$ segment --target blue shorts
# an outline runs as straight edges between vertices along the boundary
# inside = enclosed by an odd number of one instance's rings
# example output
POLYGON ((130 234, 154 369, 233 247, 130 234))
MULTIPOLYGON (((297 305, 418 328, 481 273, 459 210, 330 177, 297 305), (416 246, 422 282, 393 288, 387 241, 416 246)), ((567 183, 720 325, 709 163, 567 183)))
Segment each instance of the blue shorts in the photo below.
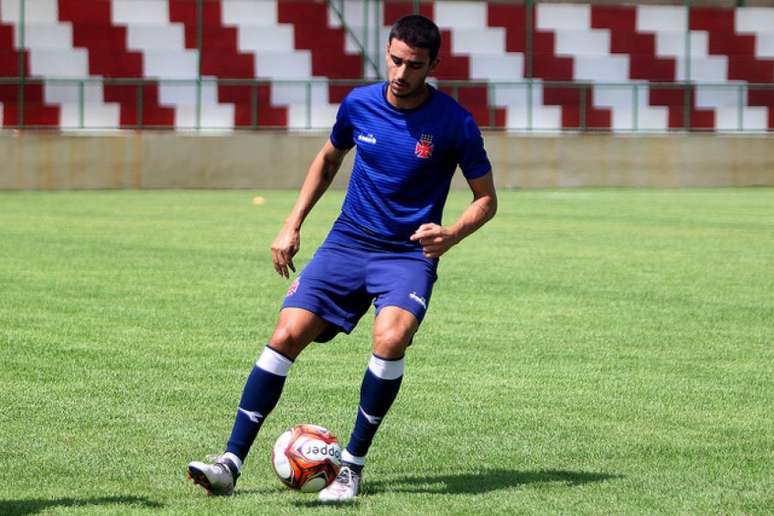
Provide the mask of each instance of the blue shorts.
POLYGON ((433 285, 436 279, 437 260, 430 260, 418 253, 407 253, 379 251, 323 245, 291 285, 281 308, 301 308, 315 313, 330 324, 315 341, 326 342, 342 331, 349 335, 373 301, 377 315, 384 306, 395 306, 411 312, 421 324, 429 304, 433 285))

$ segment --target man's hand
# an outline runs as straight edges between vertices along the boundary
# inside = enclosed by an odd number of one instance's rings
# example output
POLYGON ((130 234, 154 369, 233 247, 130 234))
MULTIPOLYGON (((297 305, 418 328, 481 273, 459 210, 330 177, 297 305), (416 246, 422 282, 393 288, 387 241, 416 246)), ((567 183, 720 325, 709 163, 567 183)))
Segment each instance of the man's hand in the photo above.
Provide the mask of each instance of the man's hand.
POLYGON ((438 258, 447 251, 454 245, 458 243, 457 237, 447 228, 434 223, 427 223, 421 225, 410 238, 411 241, 419 241, 425 257, 430 258, 438 258))
POLYGON ((285 225, 281 230, 275 239, 271 246, 272 258, 275 270, 279 275, 289 279, 289 273, 288 268, 294 272, 296 272, 292 259, 298 251, 300 247, 300 234, 298 230, 293 227, 285 225))

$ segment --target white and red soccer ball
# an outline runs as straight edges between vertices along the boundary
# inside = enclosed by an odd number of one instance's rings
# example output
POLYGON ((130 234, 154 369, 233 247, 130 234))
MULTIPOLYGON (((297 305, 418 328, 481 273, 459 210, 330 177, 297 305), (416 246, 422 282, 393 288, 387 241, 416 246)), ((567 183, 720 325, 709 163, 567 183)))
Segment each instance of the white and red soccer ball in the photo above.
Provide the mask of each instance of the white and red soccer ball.
POLYGON ((329 485, 336 477, 339 471, 341 462, 341 448, 334 434, 325 428, 317 425, 307 424, 294 426, 282 434, 277 440, 272 451, 272 466, 279 479, 288 487, 306 492, 317 492, 329 485))

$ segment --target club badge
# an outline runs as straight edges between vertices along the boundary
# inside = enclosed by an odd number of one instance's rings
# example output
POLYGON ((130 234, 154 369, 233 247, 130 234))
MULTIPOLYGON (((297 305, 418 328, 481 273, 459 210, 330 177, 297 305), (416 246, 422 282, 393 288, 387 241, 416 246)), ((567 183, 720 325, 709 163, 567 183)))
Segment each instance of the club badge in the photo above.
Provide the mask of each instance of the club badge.
POLYGON ((425 159, 429 159, 432 155, 433 149, 432 134, 422 134, 420 140, 416 142, 415 151, 415 155, 420 158, 425 159))
POLYGON ((300 274, 291 284, 287 291, 286 296, 287 297, 289 297, 293 295, 297 291, 300 281, 300 274))

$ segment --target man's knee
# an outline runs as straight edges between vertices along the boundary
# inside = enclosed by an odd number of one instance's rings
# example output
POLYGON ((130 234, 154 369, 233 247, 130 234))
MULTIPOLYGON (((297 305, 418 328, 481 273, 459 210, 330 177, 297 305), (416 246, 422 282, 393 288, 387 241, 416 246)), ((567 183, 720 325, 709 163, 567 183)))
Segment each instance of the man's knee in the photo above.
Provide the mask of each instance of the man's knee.
POLYGON ((376 329, 373 338, 373 345, 374 353, 383 358, 398 358, 403 355, 413 335, 413 331, 409 329, 390 327, 376 329))
POLYGON ((273 333, 268 343, 271 347, 293 359, 311 342, 316 338, 325 327, 326 323, 319 318, 306 313, 296 313, 283 311, 273 333))

